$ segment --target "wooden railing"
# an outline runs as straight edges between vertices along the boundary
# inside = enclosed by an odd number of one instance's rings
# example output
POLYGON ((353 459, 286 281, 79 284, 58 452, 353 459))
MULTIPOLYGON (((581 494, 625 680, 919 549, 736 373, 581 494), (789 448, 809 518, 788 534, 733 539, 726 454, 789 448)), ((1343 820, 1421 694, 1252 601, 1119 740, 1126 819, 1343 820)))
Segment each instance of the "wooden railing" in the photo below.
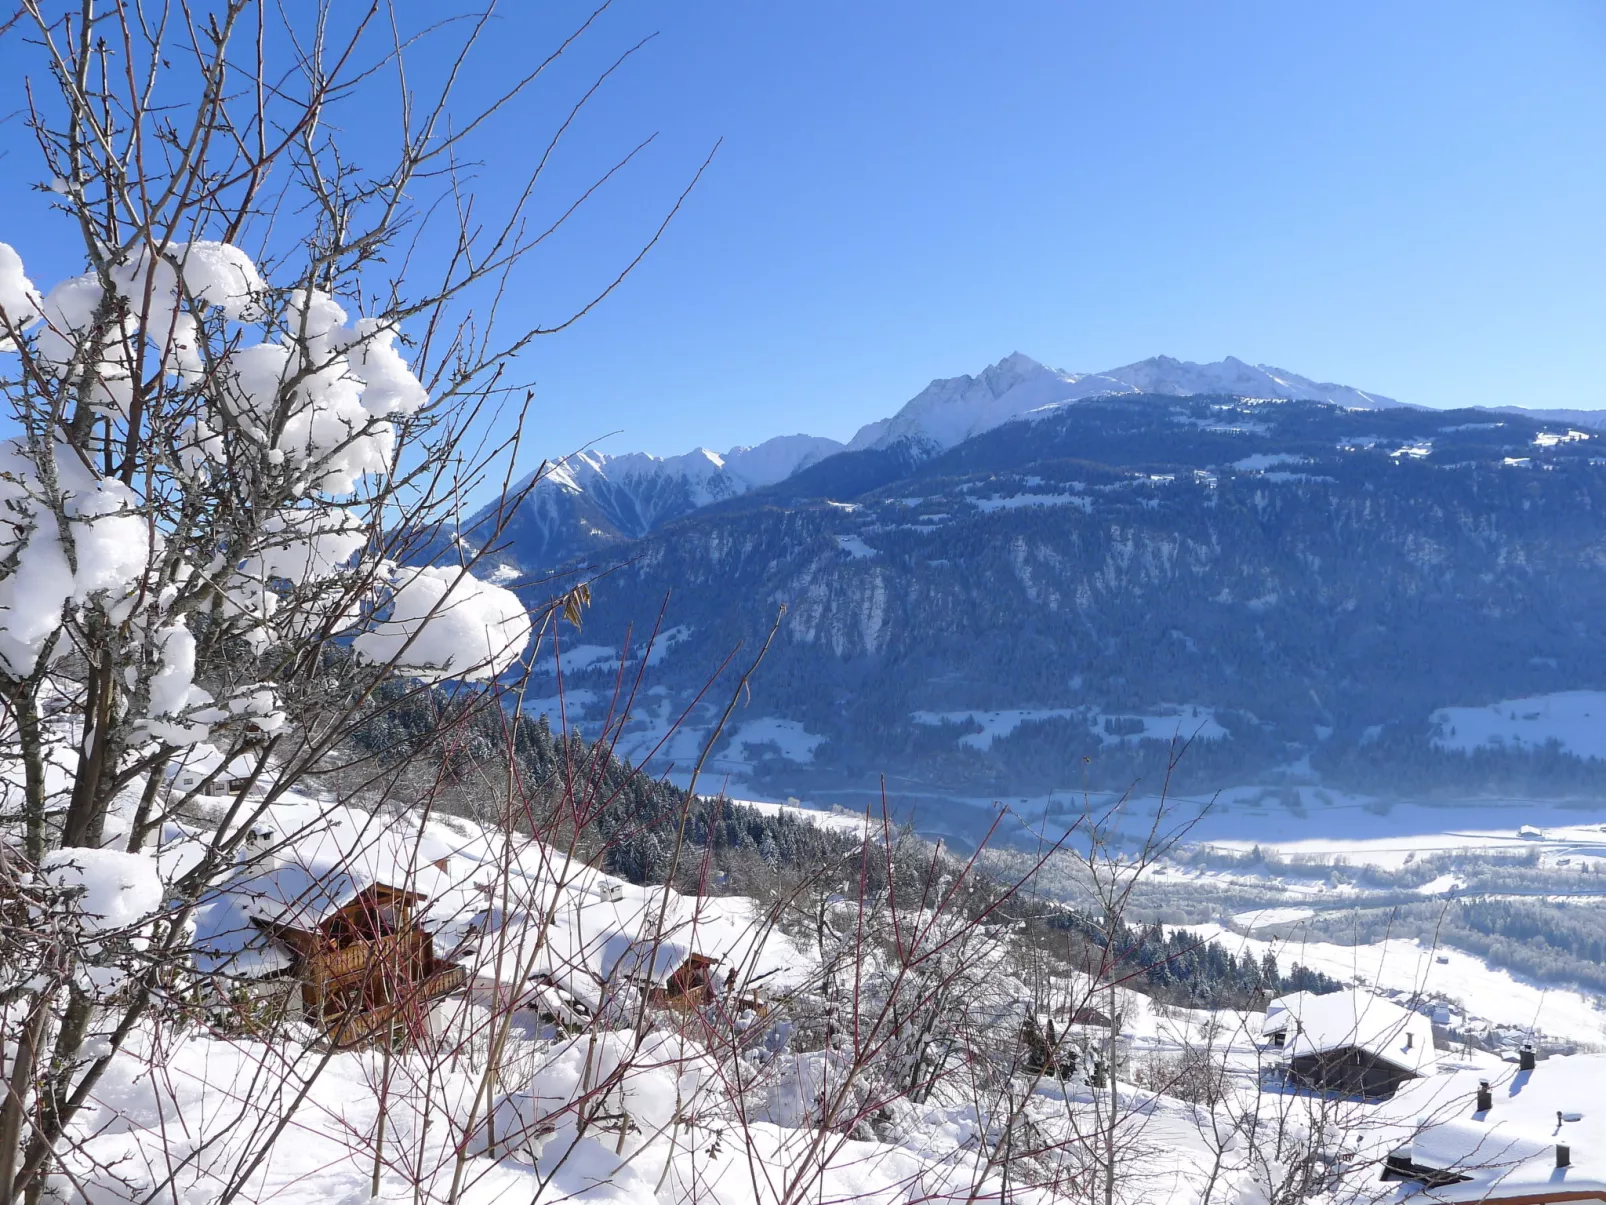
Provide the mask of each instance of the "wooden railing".
POLYGON ((461 965, 443 965, 423 979, 401 986, 398 998, 362 1010, 348 1013, 333 1019, 330 1024, 329 1039, 338 1049, 358 1046, 390 1033, 399 1025, 415 1024, 422 1018, 414 1012, 430 1001, 460 990, 466 982, 466 971, 461 965))
POLYGON ((410 979, 422 973, 427 958, 426 935, 411 931, 376 938, 337 949, 315 953, 308 963, 307 977, 320 986, 333 987, 341 986, 354 979, 381 973, 403 973, 410 979))

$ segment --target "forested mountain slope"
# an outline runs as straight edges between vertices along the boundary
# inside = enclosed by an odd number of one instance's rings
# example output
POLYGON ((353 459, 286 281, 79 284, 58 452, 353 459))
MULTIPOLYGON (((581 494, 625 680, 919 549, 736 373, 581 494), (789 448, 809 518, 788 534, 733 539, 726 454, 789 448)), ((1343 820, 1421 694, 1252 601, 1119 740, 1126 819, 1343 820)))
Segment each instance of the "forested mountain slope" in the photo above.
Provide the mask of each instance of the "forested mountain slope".
MULTIPOLYGON (((1543 724, 1498 744, 1460 739, 1435 711, 1606 686, 1606 472, 1593 437, 1561 425, 1478 411, 1360 410, 1314 401, 1133 395, 1090 399, 988 430, 932 457, 879 448, 834 455, 777 484, 694 512, 619 550, 624 564, 598 588, 581 655, 566 660, 567 714, 583 723, 603 717, 632 624, 639 640, 667 596, 666 628, 634 705, 626 749, 685 765, 694 733, 707 731, 714 703, 695 704, 679 735, 658 743, 738 639, 755 648, 784 604, 779 634, 725 740, 717 768, 775 793, 873 792, 883 772, 897 791, 1021 796, 1155 774, 1171 737, 1192 738, 1181 779, 1190 788, 1292 778, 1385 792, 1507 787, 1568 793, 1598 786, 1598 765, 1577 742, 1546 745, 1543 724)), ((518 566, 516 541, 498 555, 518 566)))

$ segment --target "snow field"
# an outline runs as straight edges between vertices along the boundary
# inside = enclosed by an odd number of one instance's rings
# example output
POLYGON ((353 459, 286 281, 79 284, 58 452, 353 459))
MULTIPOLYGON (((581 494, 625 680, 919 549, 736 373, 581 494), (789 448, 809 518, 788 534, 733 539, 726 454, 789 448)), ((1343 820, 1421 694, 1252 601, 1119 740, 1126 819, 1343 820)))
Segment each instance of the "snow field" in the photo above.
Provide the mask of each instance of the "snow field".
POLYGON ((1479 957, 1450 947, 1430 947, 1414 939, 1389 939, 1379 943, 1350 946, 1298 939, 1264 940, 1238 934, 1220 925, 1189 926, 1188 930, 1208 939, 1219 940, 1230 950, 1259 958, 1271 951, 1284 966, 1296 961, 1346 983, 1359 983, 1386 990, 1425 997, 1442 994, 1459 1003, 1467 1018, 1504 1026, 1527 1027, 1590 1047, 1606 1047, 1606 1016, 1595 999, 1577 991, 1537 986, 1491 966, 1479 957))
POLYGON ((1436 727, 1434 743, 1443 748, 1466 752, 1489 746, 1541 748, 1554 740, 1566 751, 1582 758, 1606 759, 1606 691, 1576 690, 1502 701, 1479 707, 1450 707, 1434 710, 1429 719, 1436 727))
POLYGON ((1081 718, 1093 726, 1104 746, 1111 746, 1139 740, 1178 741, 1223 739, 1228 733, 1216 720, 1211 709, 1192 705, 1162 707, 1157 714, 1127 715, 1108 714, 1091 707, 1002 709, 998 710, 971 709, 942 712, 916 711, 911 717, 915 723, 926 726, 974 723, 983 727, 980 733, 966 733, 958 738, 961 745, 983 751, 990 749, 996 740, 1010 735, 1023 725, 1059 718, 1070 719, 1081 718))

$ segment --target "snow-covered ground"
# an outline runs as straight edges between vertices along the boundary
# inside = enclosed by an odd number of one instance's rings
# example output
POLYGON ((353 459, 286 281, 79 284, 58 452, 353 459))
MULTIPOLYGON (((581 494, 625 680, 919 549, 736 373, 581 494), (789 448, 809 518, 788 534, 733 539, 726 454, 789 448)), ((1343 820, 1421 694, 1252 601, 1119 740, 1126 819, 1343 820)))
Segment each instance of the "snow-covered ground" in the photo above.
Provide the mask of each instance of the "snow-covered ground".
POLYGON ((971 504, 984 513, 1030 507, 1045 507, 1074 506, 1085 512, 1091 512, 1093 500, 1088 495, 1070 494, 1042 494, 1024 493, 1013 495, 971 499, 971 504))
POLYGON ((1023 725, 1055 719, 1081 719, 1092 726, 1106 747, 1132 741, 1153 740, 1166 741, 1217 740, 1227 736, 1226 730, 1217 722, 1211 709, 1193 705, 1161 706, 1155 712, 1143 714, 1106 713, 1090 707, 1064 708, 974 709, 943 712, 915 711, 911 717, 917 725, 930 726, 977 724, 983 731, 959 736, 959 744, 985 751, 997 740, 1006 737, 1023 725))
POLYGON ((1269 907, 1251 910, 1235 915, 1232 919, 1234 924, 1250 932, 1258 929, 1284 925, 1309 919, 1316 914, 1313 909, 1294 906, 1287 907, 1269 907))
MULTIPOLYGON (((1310 835, 1288 840, 1237 837, 1203 842, 1221 850, 1248 851, 1256 847, 1281 857, 1320 860, 1342 859, 1352 865, 1369 865, 1396 870, 1421 857, 1456 853, 1517 856, 1536 853, 1545 862, 1564 856, 1593 857, 1606 856, 1606 832, 1599 823, 1578 823, 1577 811, 1535 816, 1532 812, 1506 812, 1509 828, 1473 827, 1434 831, 1415 831, 1437 820, 1453 823, 1459 816, 1436 809, 1411 809, 1400 818, 1399 832, 1363 836, 1368 829, 1389 828, 1390 817, 1354 816, 1354 835, 1310 835), (1563 822, 1541 826, 1536 820, 1557 819, 1563 822), (1536 830, 1525 835, 1518 831, 1524 827, 1536 830)), ((1480 809, 1465 818, 1486 823, 1497 818, 1480 809)), ((1455 886, 1446 879, 1443 890, 1455 886)))
POLYGON ((815 751, 824 741, 825 737, 810 733, 800 722, 770 717, 742 721, 736 728, 727 747, 720 756, 720 764, 735 763, 745 768, 754 755, 754 750, 762 751, 767 747, 776 751, 781 758, 798 763, 811 762, 815 751))
MULTIPOLYGON (((272 857, 242 865, 198 909, 198 941, 221 955, 271 943, 268 930, 310 906, 307 893, 274 894, 293 883, 345 894, 355 881, 405 883, 419 894, 438 951, 451 947, 467 968, 468 991, 436 1002, 402 1048, 331 1052, 311 1043, 298 1021, 276 1041, 226 1028, 175 1026, 151 1016, 99 1081, 66 1164, 88 1202, 166 1199, 193 1205, 229 1196, 284 1205, 356 1205, 403 1200, 460 1201, 467 1205, 538 1200, 759 1205, 802 1199, 878 1202, 1000 1200, 1004 1192, 989 1158, 1002 1105, 979 1096, 968 1074, 937 1080, 917 1102, 899 1094, 851 1135, 817 1123, 838 1056, 830 1050, 789 1050, 790 1021, 766 1028, 728 984, 721 992, 737 1041, 721 1036, 713 1009, 684 1024, 636 1026, 638 993, 699 952, 779 998, 807 988, 821 967, 820 951, 775 931, 755 902, 739 897, 695 900, 661 887, 625 884, 526 837, 508 837, 467 819, 381 816, 293 795, 256 821, 272 857), (530 1031, 534 1018, 515 1010, 580 1006, 600 1023, 581 1033, 530 1031), (269 1158, 252 1159, 280 1124, 269 1158)), ((1035 1137, 1074 1146, 1114 1095, 1125 1136, 1161 1151, 1140 1170, 1160 1199, 1185 1205, 1209 1157, 1194 1112, 1181 1102, 1122 1081, 1112 1089, 1090 1084, 1085 1061, 1079 1078, 1021 1081, 1035 1137)), ((1242 1072, 1254 1062, 1253 1017, 1162 1008, 1140 994, 1079 979, 1049 990, 1073 1002, 1091 996, 1121 1018, 1121 1065, 1134 1071, 1202 1040, 1242 1072)), ((973 1010, 1009 1043, 1027 993, 1000 932, 958 929, 930 949, 966 978, 955 1019, 973 1010)), ((191 864, 207 833, 175 824, 163 844, 169 873, 191 864)), ((940 914, 916 909, 905 941, 924 942, 940 914)), ((231 974, 247 977, 282 971, 270 961, 230 961, 231 974)), ((879 971, 875 958, 856 964, 856 996, 879 971)), ((1016 1183, 1008 1201, 1047 1201, 1046 1195, 1016 1183)), ((858 831, 862 819, 814 814, 821 822, 858 831)), ((133 901, 146 911, 160 905, 160 891, 133 901)))
POLYGON ((1553 740, 1568 752, 1582 758, 1606 759, 1606 691, 1575 690, 1501 701, 1484 706, 1445 707, 1433 712, 1429 720, 1436 726, 1435 743, 1444 748, 1469 752, 1480 747, 1501 746, 1539 749, 1553 740))
POLYGON ((926 726, 959 725, 971 723, 979 725, 983 731, 977 733, 967 733, 959 738, 959 744, 982 750, 990 749, 995 740, 1008 736, 1022 725, 1057 718, 1072 718, 1080 713, 1075 709, 1004 709, 995 711, 975 710, 942 712, 916 711, 912 717, 915 723, 926 726))
POLYGON ((1272 951, 1284 966, 1297 962, 1349 983, 1361 983, 1412 995, 1432 996, 1441 994, 1459 1002, 1468 1018, 1498 1025, 1531 1028, 1592 1047, 1606 1048, 1606 1013, 1597 999, 1576 991, 1538 986, 1493 967, 1474 955, 1447 947, 1432 947, 1410 938, 1351 946, 1299 939, 1265 940, 1240 935, 1220 925, 1189 926, 1189 932, 1220 941, 1230 950, 1259 958, 1272 951))
MULTIPOLYGON (((739 1124, 728 1097, 733 1056, 681 1031, 656 1028, 637 1038, 626 1024, 583 1037, 515 1035, 492 1056, 484 997, 526 991, 530 969, 601 1011, 611 983, 661 978, 692 951, 707 953, 778 993, 804 989, 821 965, 818 950, 767 928, 763 909, 741 897, 697 902, 664 889, 622 883, 532 841, 509 842, 469 820, 401 817, 384 839, 385 856, 429 878, 427 907, 440 945, 471 945, 471 992, 438 1005, 430 1017, 430 1040, 388 1058, 375 1050, 332 1054, 240 1036, 147 1026, 97 1090, 75 1170, 98 1201, 142 1199, 174 1177, 167 1196, 186 1204, 217 1199, 249 1149, 253 1122, 271 1120, 299 1090, 306 1092, 273 1156, 247 1175, 247 1198, 285 1205, 368 1205, 377 1174, 380 1201, 446 1197, 454 1177, 463 1179, 465 1205, 552 1198, 639 1205, 772 1205, 802 1175, 815 1199, 885 1203, 999 1199, 998 1185, 973 1194, 994 1124, 962 1075, 943 1083, 918 1107, 901 1098, 888 1107, 881 1133, 834 1134, 822 1151, 810 1120, 832 1057, 822 1052, 755 1056, 743 1064, 765 1087, 746 1096, 739 1124), (628 1122, 578 1125, 587 1086, 621 1067, 615 1099, 599 1112, 628 1122), (548 1118, 554 1132, 530 1142, 532 1125, 548 1118), (493 1056, 498 1068, 494 1091, 481 1098, 493 1056)), ((1215 1158, 1208 1113, 1151 1086, 1201 1051, 1223 1069, 1229 1102, 1265 1092, 1257 1014, 1167 1007, 1131 990, 1069 986, 1120 1018, 1120 1084, 1101 1092, 1082 1078, 1036 1082, 1023 1105, 1039 1138, 1075 1144, 1113 1095, 1132 1158, 1123 1202, 1194 1205, 1215 1158)), ((1606 1047, 1606 1016, 1580 993, 1543 990, 1460 953, 1401 939, 1357 947, 1245 937, 1218 924, 1190 929, 1258 959, 1265 953, 1404 996, 1441 994, 1459 1002, 1469 1018, 1606 1047)), ((272 809, 265 824, 283 835, 303 831, 290 848, 318 865, 350 862, 352 841, 376 818, 308 798, 272 809)), ((1026 993, 997 937, 963 953, 976 1009, 1018 1008, 1026 993)), ((760 801, 743 803, 858 833, 864 818, 760 801)), ((1238 913, 1243 928, 1297 925, 1312 909, 1288 905, 1238 913)), ((200 834, 174 828, 167 853, 176 868, 200 834)), ((1498 1067, 1495 1058, 1475 1053, 1444 1057, 1445 1066, 1498 1067)), ((994 1027, 1007 1035, 1021 1014, 1003 1011, 994 1027)), ((1238 1182, 1222 1201, 1259 1199, 1238 1182)), ((1018 1187, 1010 1201, 1045 1199, 1018 1187)), ((1304 1110, 1306 1098, 1286 1097, 1284 1107, 1304 1110)))
MULTIPOLYGON (((1162 804, 1169 816, 1186 827, 1187 842, 1243 851, 1257 847, 1286 856, 1345 857, 1350 861, 1395 868, 1428 853, 1464 851, 1521 853, 1535 846, 1606 844, 1606 801, 1542 800, 1496 796, 1420 803, 1394 800, 1310 785, 1272 788, 1251 786, 1230 788, 1210 797, 1172 796, 1162 804), (1537 829, 1539 834, 1519 835, 1523 828, 1537 829)), ((1144 827, 1163 802, 1153 797, 1138 797, 1122 807, 1134 827, 1144 827)))

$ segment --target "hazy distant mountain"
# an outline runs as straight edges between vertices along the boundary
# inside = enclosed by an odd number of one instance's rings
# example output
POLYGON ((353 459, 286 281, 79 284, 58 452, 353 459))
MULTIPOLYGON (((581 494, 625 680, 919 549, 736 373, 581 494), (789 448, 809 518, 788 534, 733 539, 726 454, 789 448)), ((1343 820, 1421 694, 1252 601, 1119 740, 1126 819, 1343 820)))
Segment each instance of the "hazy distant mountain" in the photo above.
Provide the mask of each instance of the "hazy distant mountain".
POLYGON ((1593 430, 1606 428, 1606 410, 1555 409, 1530 408, 1515 406, 1488 407, 1491 412, 1516 415, 1540 421, 1567 423, 1593 430))
MULTIPOLYGON (((700 448, 684 455, 661 458, 642 453, 615 455, 592 451, 578 453, 546 466, 511 491, 512 497, 521 500, 507 525, 502 543, 510 550, 510 560, 529 572, 554 567, 570 559, 596 557, 614 545, 643 536, 663 523, 705 506, 787 478, 798 470, 842 449, 838 440, 805 435, 776 437, 754 447, 737 447, 722 455, 700 448)), ((471 538, 484 530, 492 515, 481 511, 465 528, 471 538)))

